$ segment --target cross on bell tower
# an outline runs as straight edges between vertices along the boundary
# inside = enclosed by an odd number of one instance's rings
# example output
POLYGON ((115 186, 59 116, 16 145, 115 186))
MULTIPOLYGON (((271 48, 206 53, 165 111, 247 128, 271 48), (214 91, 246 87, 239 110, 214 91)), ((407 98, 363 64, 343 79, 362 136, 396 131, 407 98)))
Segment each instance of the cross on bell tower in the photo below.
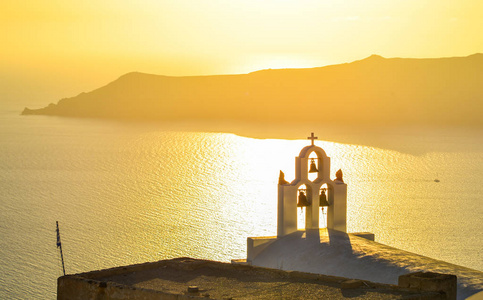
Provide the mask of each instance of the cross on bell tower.
POLYGON ((322 148, 315 146, 314 140, 319 138, 312 132, 310 137, 306 138, 311 140, 311 145, 303 148, 295 161, 295 179, 291 182, 280 180, 278 187, 278 215, 277 236, 281 237, 291 233, 297 231, 297 197, 300 191, 301 186, 305 185, 305 190, 307 202, 302 206, 306 207, 305 229, 319 229, 319 221, 320 207, 328 204, 327 211, 327 228, 336 230, 346 232, 346 215, 347 193, 347 186, 343 181, 335 179, 330 180, 330 159, 322 148), (317 159, 318 165, 312 172, 317 172, 317 178, 313 180, 309 180, 309 160, 317 159), (312 153, 316 154, 317 158, 308 158, 312 153), (321 194, 324 194, 324 201, 320 200, 321 194))
POLYGON ((306 138, 311 140, 311 145, 314 146, 314 140, 319 138, 317 137, 315 137, 313 132, 312 132, 310 137, 306 138))

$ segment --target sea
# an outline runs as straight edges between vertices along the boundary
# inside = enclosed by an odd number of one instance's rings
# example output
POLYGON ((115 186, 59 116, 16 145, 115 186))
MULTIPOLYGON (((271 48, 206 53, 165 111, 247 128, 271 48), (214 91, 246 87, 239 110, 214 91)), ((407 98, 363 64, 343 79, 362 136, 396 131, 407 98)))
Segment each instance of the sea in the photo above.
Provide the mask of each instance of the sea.
POLYGON ((277 184, 280 169, 289 181, 294 178, 295 158, 303 147, 311 143, 307 138, 313 131, 317 137, 316 145, 322 147, 331 159, 331 177, 340 169, 348 186, 348 232, 371 231, 378 242, 440 260, 483 271, 483 132, 482 128, 378 127, 348 127, 313 125, 296 126, 244 125, 231 126, 219 123, 141 123, 45 116, 21 116, 22 105, 15 102, 0 103, 0 299, 55 299, 57 279, 63 272, 56 234, 56 220, 59 225, 66 274, 179 257, 190 257, 228 262, 232 259, 246 258, 246 237, 276 235, 277 184))

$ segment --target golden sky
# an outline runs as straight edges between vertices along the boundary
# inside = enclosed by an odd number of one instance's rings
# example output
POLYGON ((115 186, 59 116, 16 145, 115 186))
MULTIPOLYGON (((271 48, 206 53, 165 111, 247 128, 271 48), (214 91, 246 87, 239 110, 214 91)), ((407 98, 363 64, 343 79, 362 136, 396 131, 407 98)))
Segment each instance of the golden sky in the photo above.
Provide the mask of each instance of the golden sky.
POLYGON ((483 51, 483 1, 479 0, 224 0, 101 0, 66 1, 42 0, 1 0, 0 5, 0 68, 0 90, 13 89, 27 82, 31 85, 37 81, 37 89, 58 88, 61 92, 88 91, 105 84, 128 72, 135 71, 166 75, 198 75, 244 73, 265 68, 312 67, 357 60, 375 53, 387 57, 433 57, 464 56, 483 51))

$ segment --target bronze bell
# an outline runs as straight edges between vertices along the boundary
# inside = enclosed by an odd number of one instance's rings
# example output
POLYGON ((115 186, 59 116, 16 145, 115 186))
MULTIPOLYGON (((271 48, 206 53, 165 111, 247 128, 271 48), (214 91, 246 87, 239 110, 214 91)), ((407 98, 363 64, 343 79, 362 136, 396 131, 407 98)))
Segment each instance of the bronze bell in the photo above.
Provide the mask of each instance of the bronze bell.
POLYGON ((315 158, 311 158, 310 169, 309 168, 309 173, 317 173, 318 171, 318 170, 315 163, 315 158))
POLYGON ((325 193, 325 190, 323 189, 320 194, 319 199, 319 206, 323 207, 325 206, 329 206, 329 204, 327 200, 327 197, 325 193))
POLYGON ((297 207, 305 207, 309 205, 309 203, 306 197, 306 196, 303 191, 300 191, 298 196, 298 200, 297 207))

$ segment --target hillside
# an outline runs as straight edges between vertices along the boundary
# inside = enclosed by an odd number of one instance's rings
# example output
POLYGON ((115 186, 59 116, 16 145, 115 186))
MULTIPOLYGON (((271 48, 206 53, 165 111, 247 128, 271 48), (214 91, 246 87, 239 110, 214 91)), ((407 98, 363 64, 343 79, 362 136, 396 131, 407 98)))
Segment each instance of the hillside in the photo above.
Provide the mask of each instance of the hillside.
POLYGON ((263 70, 247 74, 233 75, 174 77, 137 73, 129 73, 101 88, 69 98, 63 99, 42 109, 33 110, 26 108, 22 114, 27 115, 31 114, 140 120, 214 120, 270 122, 298 122, 348 124, 416 124, 445 125, 483 125, 483 53, 464 57, 426 59, 384 58, 376 55, 350 63, 307 69, 295 69, 263 70))

